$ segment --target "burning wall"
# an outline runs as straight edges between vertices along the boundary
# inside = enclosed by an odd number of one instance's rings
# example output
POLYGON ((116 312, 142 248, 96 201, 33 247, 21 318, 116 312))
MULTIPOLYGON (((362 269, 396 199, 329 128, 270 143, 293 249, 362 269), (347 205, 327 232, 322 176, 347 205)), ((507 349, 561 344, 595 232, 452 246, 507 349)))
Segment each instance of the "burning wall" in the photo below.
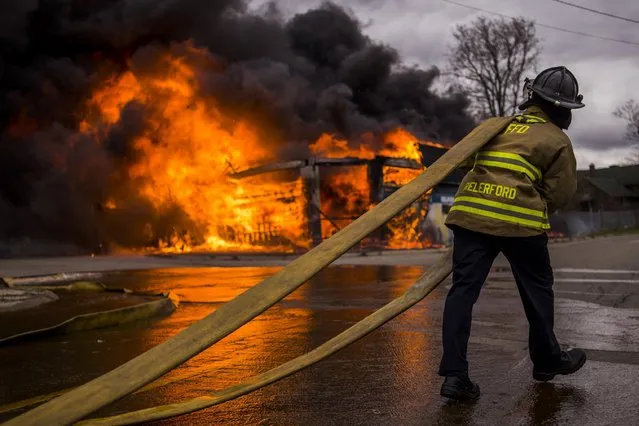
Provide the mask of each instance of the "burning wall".
MULTIPOLYGON (((300 220, 293 220, 275 229, 269 235, 269 239, 282 241, 279 232, 298 235, 297 242, 307 241, 302 248, 308 248, 337 232, 424 170, 421 160, 399 157, 400 149, 394 149, 392 157, 377 155, 372 156, 356 157, 353 153, 341 152, 339 159, 332 156, 313 158, 306 160, 271 164, 243 171, 232 175, 236 179, 256 178, 265 179, 275 173, 288 172, 291 182, 301 183, 302 190, 290 198, 282 199, 269 198, 273 201, 271 211, 289 209, 296 204, 300 220)), ((370 235, 365 244, 373 243, 379 247, 392 248, 422 248, 431 244, 421 232, 420 224, 426 216, 428 193, 384 227, 370 235)), ((411 136, 401 146, 415 146, 419 143, 411 136)), ((270 191, 266 186, 261 193, 265 195, 270 191)), ((289 250, 294 248, 289 239, 289 250)))
MULTIPOLYGON (((194 0, 142 2, 118 0, 42 0, 38 2, 0 3, 0 96, 0 240, 28 237, 74 244, 92 250, 100 241, 118 249, 140 249, 148 246, 179 250, 203 244, 213 250, 248 249, 260 241, 268 246, 304 247, 305 235, 281 230, 305 228, 297 199, 304 190, 299 180, 283 174, 255 180, 229 179, 227 175, 261 164, 309 158, 314 155, 328 158, 384 156, 414 158, 412 141, 437 133, 441 139, 455 141, 474 125, 465 112, 468 101, 459 93, 437 94, 431 87, 439 71, 403 68, 396 51, 366 38, 355 18, 331 3, 285 20, 273 5, 256 11, 244 2, 230 0, 211 2, 194 0)), ((335 172, 325 192, 350 185, 356 191, 362 177, 346 178, 335 172)), ((347 205, 353 216, 371 204, 363 196, 347 205)), ((341 203, 326 195, 321 203, 341 203)))

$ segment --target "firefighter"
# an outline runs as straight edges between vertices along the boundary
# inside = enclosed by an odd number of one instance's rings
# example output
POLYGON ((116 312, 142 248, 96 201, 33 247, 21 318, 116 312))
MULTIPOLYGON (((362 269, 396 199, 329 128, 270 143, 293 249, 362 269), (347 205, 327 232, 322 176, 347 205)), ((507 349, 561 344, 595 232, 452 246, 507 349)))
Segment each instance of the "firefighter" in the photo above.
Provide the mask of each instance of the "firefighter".
POLYGON ((476 400, 480 394, 479 386, 470 380, 466 353, 471 327, 472 311, 495 258, 500 252, 509 260, 529 325, 529 354, 533 364, 533 379, 546 382, 556 375, 574 373, 584 365, 587 357, 582 349, 561 350, 554 333, 554 309, 553 276, 548 249, 549 214, 566 205, 576 191, 576 161, 570 139, 564 132, 571 125, 572 109, 584 107, 576 78, 565 66, 544 69, 532 82, 526 78, 524 88, 528 98, 518 107, 522 114, 516 115, 506 129, 481 149, 472 160, 472 167, 462 181, 445 223, 454 233, 452 286, 447 296, 443 316, 443 352, 438 375, 445 377, 440 394, 446 398, 476 400))

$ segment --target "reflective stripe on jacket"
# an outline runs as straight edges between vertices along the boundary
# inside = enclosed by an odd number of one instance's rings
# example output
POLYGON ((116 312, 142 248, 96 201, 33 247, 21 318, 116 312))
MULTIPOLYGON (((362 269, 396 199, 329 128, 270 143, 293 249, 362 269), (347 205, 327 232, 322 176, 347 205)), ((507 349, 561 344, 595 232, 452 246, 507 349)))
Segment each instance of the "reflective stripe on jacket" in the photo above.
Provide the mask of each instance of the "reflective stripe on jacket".
POLYGON ((506 152, 492 151, 483 151, 478 154, 475 164, 483 165, 491 167, 498 167, 524 173, 534 182, 542 179, 541 171, 536 167, 527 161, 520 155, 506 152))
POLYGON ((569 202, 576 189, 576 162, 570 140, 564 132, 550 121, 540 108, 532 106, 521 115, 515 117, 512 124, 498 136, 491 141, 472 159, 472 168, 462 180, 454 202, 446 221, 447 225, 457 225, 474 231, 503 236, 533 236, 550 229, 548 215, 569 202))

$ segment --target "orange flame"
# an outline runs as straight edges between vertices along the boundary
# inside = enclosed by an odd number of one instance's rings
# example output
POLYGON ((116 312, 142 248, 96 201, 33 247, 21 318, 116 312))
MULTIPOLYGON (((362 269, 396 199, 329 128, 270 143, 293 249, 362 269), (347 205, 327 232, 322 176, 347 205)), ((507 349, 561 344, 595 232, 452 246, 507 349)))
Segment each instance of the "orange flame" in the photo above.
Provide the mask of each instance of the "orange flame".
MULTIPOLYGON (((146 74, 128 71, 105 82, 92 94, 79 129, 101 141, 104 137, 104 125, 111 126, 119 121, 126 106, 134 101, 145 106, 145 129, 132 143, 137 155, 128 167, 126 175, 134 193, 151 203, 158 212, 179 208, 194 225, 193 229, 174 229, 171 235, 160 235, 148 222, 143 229, 162 251, 224 250, 287 251, 310 248, 307 219, 307 205, 302 178, 294 173, 270 173, 237 180, 229 176, 236 171, 275 161, 268 147, 270 143, 251 122, 227 115, 214 100, 200 96, 194 67, 202 65, 213 68, 217 65, 204 52, 191 47, 184 57, 164 56, 162 67, 146 74)), ((324 239, 372 207, 366 166, 348 166, 321 172, 323 224, 322 231, 324 239)), ((357 146, 351 146, 348 141, 325 134, 309 146, 315 156, 329 158, 355 157, 368 160, 380 156, 403 158, 420 162, 419 140, 406 130, 397 129, 383 135, 381 141, 375 141, 372 135, 362 135, 357 146)), ((418 224, 424 215, 423 209, 414 208, 389 224, 390 236, 387 244, 392 248, 416 247, 420 241, 418 224)), ((384 172, 390 186, 400 186, 414 178, 421 170, 385 167, 384 172)), ((108 213, 127 206, 126 195, 110 194, 104 204, 108 213)))
POLYGON ((383 166, 384 185, 391 186, 399 187, 404 185, 408 183, 420 174, 423 170, 396 167, 392 166, 383 166))
POLYGON ((382 156, 398 158, 404 158, 417 161, 421 161, 421 154, 419 150, 419 145, 420 141, 413 135, 404 129, 398 128, 383 135, 382 146, 378 149, 374 149, 375 143, 372 135, 368 134, 362 135, 356 147, 351 146, 347 140, 337 138, 329 134, 324 134, 316 141, 310 145, 311 152, 315 155, 327 158, 336 158, 353 157, 365 159, 372 159, 378 156, 382 156))
POLYGON ((373 206, 370 197, 370 187, 368 181, 366 166, 343 166, 321 172, 321 208, 324 216, 322 222, 322 238, 328 238, 340 229, 346 226, 373 206))

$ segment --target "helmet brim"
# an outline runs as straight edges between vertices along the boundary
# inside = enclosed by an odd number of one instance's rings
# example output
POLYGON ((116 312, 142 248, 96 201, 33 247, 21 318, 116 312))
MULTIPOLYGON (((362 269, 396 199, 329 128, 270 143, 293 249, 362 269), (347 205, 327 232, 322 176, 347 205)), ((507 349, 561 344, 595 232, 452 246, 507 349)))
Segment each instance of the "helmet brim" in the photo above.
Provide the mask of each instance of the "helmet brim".
POLYGON ((585 104, 578 102, 571 102, 563 100, 557 100, 557 99, 547 95, 541 91, 533 90, 540 97, 556 106, 561 107, 568 109, 577 109, 585 107, 585 104))

